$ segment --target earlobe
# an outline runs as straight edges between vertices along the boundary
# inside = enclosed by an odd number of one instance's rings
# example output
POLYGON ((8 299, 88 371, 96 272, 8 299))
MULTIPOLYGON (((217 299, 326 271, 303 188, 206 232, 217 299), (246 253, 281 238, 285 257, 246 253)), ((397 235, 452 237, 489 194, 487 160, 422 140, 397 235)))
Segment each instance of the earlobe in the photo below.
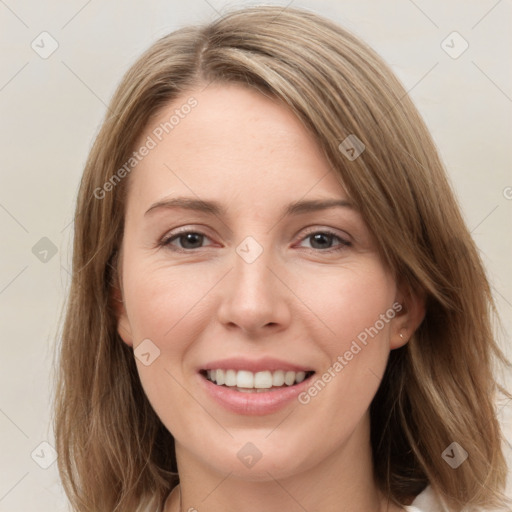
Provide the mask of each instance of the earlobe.
POLYGON ((403 346, 407 343, 423 321, 426 313, 426 302, 423 294, 410 291, 405 294, 401 294, 397 300, 402 306, 402 308, 395 318, 390 341, 390 347, 392 350, 403 346))

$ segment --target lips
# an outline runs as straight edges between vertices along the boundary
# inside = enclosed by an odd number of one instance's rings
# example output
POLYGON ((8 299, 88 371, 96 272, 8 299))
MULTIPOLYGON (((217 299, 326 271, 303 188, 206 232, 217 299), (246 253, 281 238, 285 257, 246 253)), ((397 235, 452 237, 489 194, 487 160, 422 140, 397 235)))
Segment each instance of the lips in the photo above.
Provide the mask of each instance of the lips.
POLYGON ((299 372, 302 371, 306 372, 314 370, 312 368, 298 364, 291 363, 288 361, 281 360, 274 358, 266 357, 258 359, 249 359, 241 357, 233 357, 220 360, 208 361, 197 370, 212 370, 221 369, 226 370, 230 369, 237 370, 245 370, 253 372, 268 371, 272 372, 278 370, 299 372))
POLYGON ((209 397, 226 409, 237 414, 252 415, 260 415, 273 413, 289 405, 298 394, 310 384, 310 378, 315 372, 310 368, 280 360, 268 358, 257 360, 251 360, 239 358, 232 358, 207 363, 198 370, 201 386, 209 397))

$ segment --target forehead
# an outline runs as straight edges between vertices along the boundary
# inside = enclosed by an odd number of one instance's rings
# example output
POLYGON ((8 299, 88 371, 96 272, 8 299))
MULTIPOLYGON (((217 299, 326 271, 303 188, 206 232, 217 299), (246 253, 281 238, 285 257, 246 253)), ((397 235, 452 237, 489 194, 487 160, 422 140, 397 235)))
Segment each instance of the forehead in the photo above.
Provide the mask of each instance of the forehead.
POLYGON ((316 197, 326 195, 346 198, 346 194, 333 172, 318 143, 288 108, 281 103, 255 90, 236 84, 218 84, 184 94, 160 110, 140 137, 136 147, 140 147, 150 139, 152 148, 137 165, 130 177, 133 182, 130 188, 141 201, 151 201, 172 193, 223 198, 244 201, 248 204, 274 202, 282 198, 282 202, 289 202, 310 193, 316 197))

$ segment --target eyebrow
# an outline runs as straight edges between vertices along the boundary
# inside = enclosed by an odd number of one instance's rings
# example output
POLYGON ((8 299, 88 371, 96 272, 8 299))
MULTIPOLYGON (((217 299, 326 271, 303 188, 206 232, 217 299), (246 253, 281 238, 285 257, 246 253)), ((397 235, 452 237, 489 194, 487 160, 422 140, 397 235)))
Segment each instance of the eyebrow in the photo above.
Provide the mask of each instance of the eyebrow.
MULTIPOLYGON (((147 215, 151 212, 160 209, 168 209, 179 208, 202 212, 218 216, 225 216, 227 212, 225 207, 213 200, 203 200, 190 197, 175 197, 161 200, 155 203, 143 214, 147 215)), ((313 212, 336 207, 345 207, 354 209, 354 205, 350 201, 342 199, 336 199, 331 199, 300 200, 289 204, 283 209, 283 216, 287 216, 313 212)))

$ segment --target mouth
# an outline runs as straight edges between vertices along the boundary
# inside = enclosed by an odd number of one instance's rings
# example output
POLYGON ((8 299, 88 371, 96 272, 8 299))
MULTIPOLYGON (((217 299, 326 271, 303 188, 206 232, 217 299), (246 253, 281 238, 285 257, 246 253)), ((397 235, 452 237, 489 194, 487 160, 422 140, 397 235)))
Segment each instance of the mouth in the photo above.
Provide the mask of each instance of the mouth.
POLYGON ((223 369, 213 368, 211 369, 204 369, 199 372, 203 378, 217 386, 242 393, 257 393, 274 392, 296 386, 311 378, 316 373, 312 370, 307 371, 277 370, 272 371, 268 370, 254 372, 247 370, 223 369))

